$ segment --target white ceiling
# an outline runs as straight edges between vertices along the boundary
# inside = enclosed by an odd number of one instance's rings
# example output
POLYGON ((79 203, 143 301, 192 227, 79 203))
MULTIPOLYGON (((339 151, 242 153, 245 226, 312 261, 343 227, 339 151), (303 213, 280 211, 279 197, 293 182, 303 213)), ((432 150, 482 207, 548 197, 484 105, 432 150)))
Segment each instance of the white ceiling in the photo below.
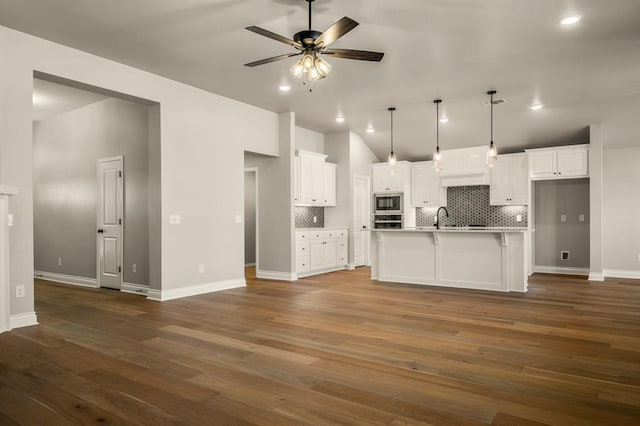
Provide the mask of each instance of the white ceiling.
POLYGON ((243 29, 252 24, 289 37, 306 27, 307 3, 302 0, 53 0, 0 0, 0 24, 165 76, 276 112, 295 110, 299 125, 325 133, 349 129, 359 133, 381 159, 385 158, 389 143, 388 106, 396 106, 394 138, 399 159, 417 160, 431 157, 435 136, 435 112, 432 100, 441 96, 443 109, 450 121, 441 127, 441 148, 470 146, 489 142, 489 108, 480 103, 487 99, 486 90, 493 89, 508 102, 495 107, 495 140, 501 152, 514 151, 526 147, 587 142, 589 123, 608 123, 607 143, 621 146, 640 143, 640 0, 318 0, 314 2, 314 29, 322 31, 343 16, 349 16, 361 25, 331 46, 386 52, 381 64, 330 58, 334 70, 326 79, 314 85, 312 94, 289 74, 292 59, 253 68, 243 67, 244 63, 293 51, 290 47, 243 29), (568 13, 579 13, 583 18, 576 26, 564 27, 557 22, 568 13), (288 80, 293 88, 288 94, 279 93, 277 87, 288 80), (546 108, 532 112, 528 107, 537 101, 546 108), (341 125, 334 121, 339 112, 347 119, 341 125), (377 130, 374 134, 364 133, 369 123, 377 130))

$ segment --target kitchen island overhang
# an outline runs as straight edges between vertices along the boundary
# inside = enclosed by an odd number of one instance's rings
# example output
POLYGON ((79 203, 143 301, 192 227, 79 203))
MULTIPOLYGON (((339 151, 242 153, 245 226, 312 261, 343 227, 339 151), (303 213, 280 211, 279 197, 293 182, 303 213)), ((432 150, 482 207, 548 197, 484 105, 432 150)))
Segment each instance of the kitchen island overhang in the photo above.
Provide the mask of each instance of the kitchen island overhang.
POLYGON ((507 292, 526 292, 528 279, 527 270, 527 240, 528 234, 526 228, 485 228, 459 229, 412 228, 408 229, 372 229, 373 237, 371 241, 371 278, 378 281, 507 292))

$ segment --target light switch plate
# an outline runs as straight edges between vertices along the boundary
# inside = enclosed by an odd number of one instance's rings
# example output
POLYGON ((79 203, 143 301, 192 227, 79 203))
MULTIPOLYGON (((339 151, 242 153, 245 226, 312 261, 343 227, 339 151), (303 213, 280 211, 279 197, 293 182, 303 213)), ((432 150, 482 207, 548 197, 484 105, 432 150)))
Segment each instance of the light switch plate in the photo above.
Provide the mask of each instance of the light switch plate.
POLYGON ((236 215, 235 218, 235 223, 242 223, 242 216, 240 215, 236 215))
POLYGON ((198 269, 200 274, 204 273, 204 264, 199 264, 199 268, 198 269))
POLYGON ((8 214, 7 220, 8 222, 8 226, 11 227, 13 226, 14 221, 13 214, 8 214))
POLYGON ((565 214, 562 214, 560 217, 560 221, 562 222, 566 222, 567 218, 565 214))
POLYGON ((585 216, 584 214, 580 214, 578 219, 580 222, 584 222, 585 220, 585 216))
POLYGON ((181 222, 181 216, 178 214, 171 214, 169 218, 170 220, 170 224, 180 224, 181 222))
POLYGON ((516 214, 516 222, 522 222, 522 215, 518 214, 517 216, 516 214))

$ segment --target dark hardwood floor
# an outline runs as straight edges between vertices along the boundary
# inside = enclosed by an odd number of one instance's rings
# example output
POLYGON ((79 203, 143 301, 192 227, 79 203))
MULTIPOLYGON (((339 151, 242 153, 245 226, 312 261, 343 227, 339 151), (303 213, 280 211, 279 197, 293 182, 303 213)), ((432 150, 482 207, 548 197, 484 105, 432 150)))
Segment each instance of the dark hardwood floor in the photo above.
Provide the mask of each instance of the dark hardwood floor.
POLYGON ((538 425, 640 424, 640 282, 625 280, 591 283, 582 278, 545 275, 531 276, 528 294, 506 294, 370 282, 368 268, 306 278, 293 283, 249 279, 246 288, 161 303, 148 301, 143 297, 106 290, 82 289, 36 280, 36 308, 40 325, 0 334, 0 424, 173 424, 218 425, 267 424, 275 425, 328 424, 538 425))

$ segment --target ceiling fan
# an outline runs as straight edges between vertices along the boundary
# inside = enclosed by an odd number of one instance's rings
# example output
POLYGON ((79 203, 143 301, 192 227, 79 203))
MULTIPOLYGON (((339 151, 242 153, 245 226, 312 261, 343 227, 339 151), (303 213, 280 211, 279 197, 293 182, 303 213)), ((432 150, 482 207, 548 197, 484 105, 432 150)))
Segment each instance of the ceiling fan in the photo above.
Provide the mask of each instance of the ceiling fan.
POLYGON ((291 72, 298 77, 311 81, 317 80, 326 77, 331 69, 331 65, 321 57, 325 55, 339 58, 380 62, 385 53, 357 50, 328 48, 333 43, 360 24, 347 17, 343 17, 323 32, 312 30, 312 0, 306 0, 309 4, 309 10, 308 17, 309 29, 298 32, 291 39, 256 26, 245 27, 250 31, 294 47, 298 52, 276 56, 245 64, 249 68, 296 56, 303 55, 291 68, 291 72))

